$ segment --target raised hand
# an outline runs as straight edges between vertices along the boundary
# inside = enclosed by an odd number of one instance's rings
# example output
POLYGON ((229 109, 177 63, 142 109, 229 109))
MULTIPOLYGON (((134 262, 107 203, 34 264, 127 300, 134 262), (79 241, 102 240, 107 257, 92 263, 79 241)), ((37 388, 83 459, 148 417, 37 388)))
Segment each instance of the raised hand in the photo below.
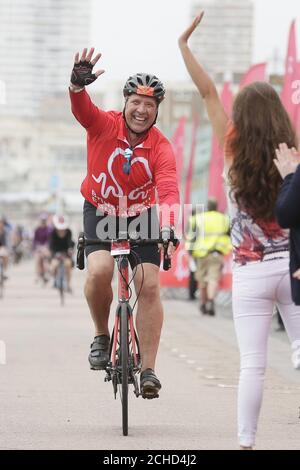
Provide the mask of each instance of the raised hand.
POLYGON ((295 148, 289 149, 285 143, 281 143, 283 144, 279 144, 279 149, 276 149, 276 157, 278 158, 273 160, 279 172, 283 179, 289 174, 295 172, 297 167, 300 163, 300 156, 295 148))
POLYGON ((71 82, 74 86, 79 87, 83 87, 88 85, 94 82, 100 75, 104 73, 104 70, 99 70, 94 73, 92 71, 94 66, 98 61, 102 55, 99 53, 92 59, 94 52, 94 48, 91 48, 89 52, 86 47, 82 53, 80 59, 78 51, 75 56, 74 65, 71 76, 71 82))
POLYGON ((179 38, 178 43, 179 41, 179 45, 181 44, 185 44, 187 43, 189 38, 193 32, 200 23, 204 15, 204 11, 203 11, 198 15, 196 16, 192 23, 179 38))

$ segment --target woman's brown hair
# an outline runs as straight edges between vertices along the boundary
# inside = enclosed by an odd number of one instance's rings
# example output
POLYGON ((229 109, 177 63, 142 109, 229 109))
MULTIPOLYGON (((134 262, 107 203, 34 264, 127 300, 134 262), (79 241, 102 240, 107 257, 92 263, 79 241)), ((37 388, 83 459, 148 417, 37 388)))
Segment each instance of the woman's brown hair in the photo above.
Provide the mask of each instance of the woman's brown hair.
POLYGON ((274 164, 275 150, 279 144, 284 142, 290 147, 297 147, 297 138, 288 115, 283 106, 277 93, 270 84, 262 82, 254 82, 240 91, 235 99, 233 107, 233 121, 234 131, 228 136, 227 147, 233 159, 229 172, 229 182, 232 194, 239 207, 247 212, 256 220, 270 221, 274 219, 274 207, 282 180, 274 164))

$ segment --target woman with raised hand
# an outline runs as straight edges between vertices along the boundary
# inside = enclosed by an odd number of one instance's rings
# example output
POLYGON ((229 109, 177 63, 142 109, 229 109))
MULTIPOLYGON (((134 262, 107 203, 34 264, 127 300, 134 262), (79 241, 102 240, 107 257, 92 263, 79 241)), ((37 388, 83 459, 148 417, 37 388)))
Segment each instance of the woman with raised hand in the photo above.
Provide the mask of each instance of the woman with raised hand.
POLYGON ((224 152, 224 174, 228 195, 228 203, 231 220, 231 236, 233 248, 233 287, 232 296, 234 323, 240 352, 240 375, 238 395, 238 430, 240 449, 252 449, 254 445, 258 419, 262 401, 267 352, 267 341, 270 330, 274 303, 278 304, 290 341, 295 344, 300 338, 300 308, 295 306, 292 301, 289 274, 289 248, 288 231, 280 228, 275 219, 274 210, 281 183, 281 179, 273 162, 275 150, 281 142, 286 142, 289 147, 297 147, 296 136, 288 116, 275 90, 268 83, 256 82, 243 88, 235 98, 231 120, 226 114, 219 97, 215 84, 194 56, 188 45, 188 39, 201 21, 204 13, 202 12, 179 38, 179 46, 187 69, 203 99, 214 131, 224 152))

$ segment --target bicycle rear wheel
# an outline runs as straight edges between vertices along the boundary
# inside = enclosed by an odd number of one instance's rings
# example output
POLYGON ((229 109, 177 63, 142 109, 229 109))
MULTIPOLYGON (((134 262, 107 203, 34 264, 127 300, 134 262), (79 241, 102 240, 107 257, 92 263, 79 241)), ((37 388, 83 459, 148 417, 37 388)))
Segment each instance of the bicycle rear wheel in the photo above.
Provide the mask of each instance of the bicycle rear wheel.
POLYGON ((121 307, 120 337, 121 364, 122 374, 122 419, 123 435, 126 436, 128 435, 128 352, 129 354, 128 347, 129 342, 128 329, 128 310, 127 305, 125 302, 121 307))

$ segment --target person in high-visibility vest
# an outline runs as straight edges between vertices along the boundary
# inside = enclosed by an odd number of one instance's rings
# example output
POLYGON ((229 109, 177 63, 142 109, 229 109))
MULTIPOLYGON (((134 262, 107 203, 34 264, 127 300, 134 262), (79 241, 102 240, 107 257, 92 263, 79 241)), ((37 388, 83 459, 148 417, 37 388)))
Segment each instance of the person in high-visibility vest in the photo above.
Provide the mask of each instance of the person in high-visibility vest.
POLYGON ((192 245, 192 257, 196 260, 197 268, 197 278, 200 291, 200 311, 204 314, 215 315, 214 302, 222 272, 224 256, 231 251, 231 244, 229 234, 229 217, 218 211, 217 202, 215 199, 209 199, 207 206, 207 211, 203 213, 195 215, 196 233, 196 238, 192 245))

